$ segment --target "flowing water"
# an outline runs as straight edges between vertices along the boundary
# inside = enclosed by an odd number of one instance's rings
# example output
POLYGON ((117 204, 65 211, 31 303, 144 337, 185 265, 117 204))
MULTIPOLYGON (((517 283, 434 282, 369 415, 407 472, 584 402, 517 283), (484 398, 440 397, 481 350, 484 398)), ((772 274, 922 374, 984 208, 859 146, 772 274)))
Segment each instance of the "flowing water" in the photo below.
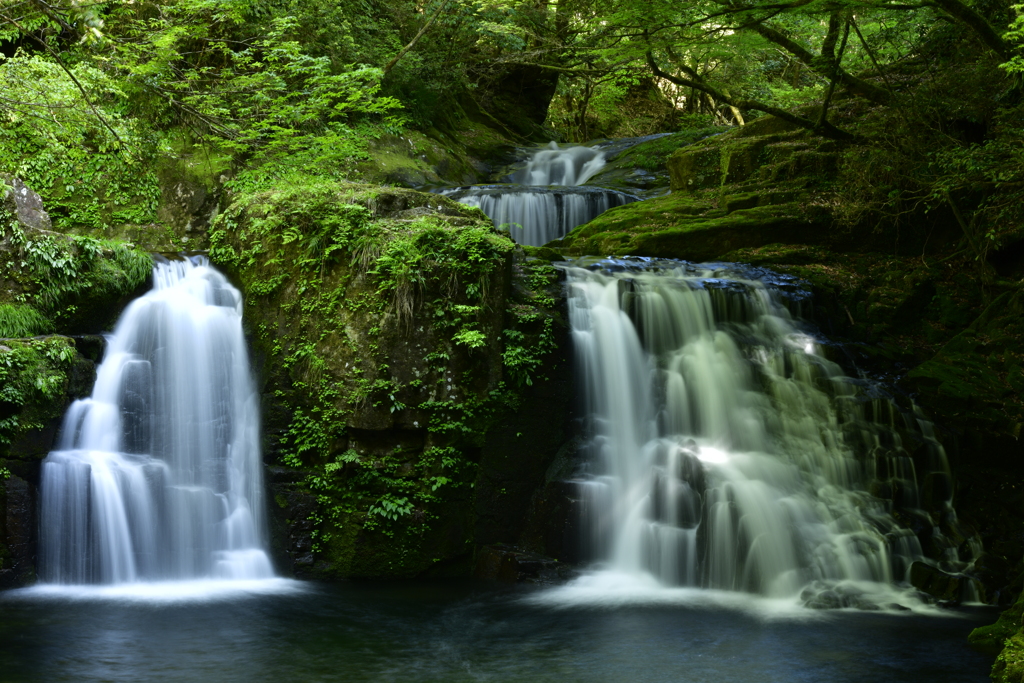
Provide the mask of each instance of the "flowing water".
POLYGON ((508 225, 515 242, 532 246, 541 246, 565 235, 574 228, 588 222, 611 208, 636 201, 637 197, 625 193, 583 185, 606 164, 604 154, 600 149, 578 146, 561 149, 553 141, 548 148, 534 152, 522 167, 511 175, 509 185, 480 185, 440 191, 464 204, 480 208, 497 226, 508 225))
POLYGON ((241 294, 201 257, 155 265, 153 290, 127 307, 108 343, 91 398, 75 401, 66 414, 58 443, 42 464, 39 575, 44 582, 62 584, 119 584, 143 581, 176 581, 207 578, 258 579, 274 576, 267 554, 258 403, 241 326, 241 294))
MULTIPOLYGON (((654 578, 662 586, 689 586, 749 592, 777 598, 800 596, 809 606, 875 609, 897 603, 901 609, 917 599, 907 591, 911 565, 926 560, 919 537, 894 519, 894 506, 922 521, 930 543, 944 543, 941 529, 958 524, 950 500, 934 492, 948 490, 949 470, 942 447, 930 435, 930 424, 898 411, 887 398, 868 392, 823 355, 820 344, 791 313, 803 295, 790 283, 770 287, 763 280, 767 273, 728 264, 705 266, 636 259, 600 262, 590 268, 568 267, 570 319, 589 422, 589 472, 580 480, 591 556, 622 580, 654 578), (932 482, 926 511, 918 481, 932 482)), ((960 572, 981 548, 969 541, 962 559, 955 544, 946 542, 938 562, 948 572, 960 572)))
MULTIPOLYGON (((586 497, 591 551, 606 567, 560 587, 502 586, 467 581, 324 585, 273 578, 265 548, 258 410, 240 323, 240 294, 201 259, 157 265, 153 291, 129 306, 111 337, 92 397, 70 407, 59 443, 43 464, 40 586, 0 594, 0 675, 3 681, 641 681, 982 683, 991 659, 967 649, 966 634, 993 617, 990 608, 945 610, 912 601, 900 590, 911 563, 926 561, 918 536, 894 521, 893 508, 934 525, 933 546, 956 520, 950 501, 917 482, 949 480, 945 457, 925 424, 841 372, 799 320, 800 289, 765 272, 728 265, 701 266, 636 259, 567 266, 571 322, 588 412, 590 462, 579 484, 586 497), (868 609, 900 600, 902 611, 808 610, 803 605, 868 609)), ((950 572, 965 567, 956 547, 948 544, 939 563, 950 572)))

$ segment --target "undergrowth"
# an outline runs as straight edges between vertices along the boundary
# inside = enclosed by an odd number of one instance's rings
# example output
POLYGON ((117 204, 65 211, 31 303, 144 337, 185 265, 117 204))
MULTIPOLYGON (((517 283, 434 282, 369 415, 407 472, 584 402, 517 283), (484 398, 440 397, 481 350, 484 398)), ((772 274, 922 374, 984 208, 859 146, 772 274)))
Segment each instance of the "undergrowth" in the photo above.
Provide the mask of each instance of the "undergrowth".
POLYGON ((45 339, 27 340, 4 340, 0 348, 0 403, 3 407, 0 419, 0 447, 7 446, 19 435, 28 430, 44 428, 47 422, 59 416, 63 409, 69 372, 75 357, 75 348, 72 340, 65 337, 49 337, 45 339))
POLYGON ((152 269, 151 257, 130 243, 75 235, 65 235, 25 229, 9 216, 0 215, 0 226, 3 230, 3 240, 9 245, 0 261, 0 277, 5 285, 0 295, 0 337, 24 337, 64 330, 84 316, 92 315, 91 306, 109 309, 109 302, 130 295, 146 280, 152 269))

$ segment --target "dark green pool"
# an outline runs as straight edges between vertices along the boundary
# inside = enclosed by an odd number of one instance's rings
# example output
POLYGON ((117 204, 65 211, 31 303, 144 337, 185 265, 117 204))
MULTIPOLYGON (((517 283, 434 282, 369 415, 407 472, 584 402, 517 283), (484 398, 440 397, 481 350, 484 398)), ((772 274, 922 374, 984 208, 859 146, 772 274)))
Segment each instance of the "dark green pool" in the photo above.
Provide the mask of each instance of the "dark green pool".
POLYGON ((592 607, 571 600, 549 603, 543 590, 468 582, 356 583, 332 586, 283 582, 256 593, 198 593, 190 597, 109 596, 86 592, 11 592, 0 594, 0 681, 19 681, 469 681, 680 681, 698 683, 986 682, 991 659, 968 649, 965 638, 972 627, 995 618, 991 609, 959 611, 943 616, 842 612, 773 616, 770 609, 746 609, 710 601, 638 602, 592 607))

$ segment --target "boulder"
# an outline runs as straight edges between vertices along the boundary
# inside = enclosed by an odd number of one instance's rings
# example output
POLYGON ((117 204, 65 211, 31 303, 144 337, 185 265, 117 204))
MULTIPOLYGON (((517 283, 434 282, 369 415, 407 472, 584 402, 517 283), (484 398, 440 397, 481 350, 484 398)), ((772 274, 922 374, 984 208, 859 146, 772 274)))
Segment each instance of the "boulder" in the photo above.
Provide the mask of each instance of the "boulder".
POLYGON ((43 206, 42 198, 19 179, 4 175, 0 175, 0 206, 20 223, 23 229, 42 230, 50 230, 52 226, 50 218, 43 206))

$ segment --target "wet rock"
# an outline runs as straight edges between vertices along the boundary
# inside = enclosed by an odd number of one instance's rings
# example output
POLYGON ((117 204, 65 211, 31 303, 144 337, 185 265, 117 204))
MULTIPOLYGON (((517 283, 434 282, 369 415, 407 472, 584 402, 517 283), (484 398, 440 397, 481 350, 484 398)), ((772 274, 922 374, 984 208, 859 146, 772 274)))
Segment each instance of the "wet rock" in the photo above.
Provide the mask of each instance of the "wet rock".
POLYGON ((844 606, 841 598, 836 592, 829 590, 825 590, 810 596, 804 603, 806 607, 813 609, 838 609, 844 606))
POLYGON ((513 546, 499 544, 480 548, 477 554, 475 573, 476 578, 492 579, 510 583, 523 582, 548 584, 562 582, 573 578, 576 573, 574 569, 552 558, 537 554, 522 551, 513 546))
POLYGON ((970 579, 964 575, 947 572, 925 562, 917 561, 911 565, 910 578, 912 585, 916 588, 942 601, 953 603, 959 603, 963 598, 968 588, 970 579))
POLYGON ((0 588, 4 588, 25 585, 34 581, 37 537, 36 508, 36 487, 20 476, 12 475, 2 484, 4 509, 2 533, 0 537, 0 588))

